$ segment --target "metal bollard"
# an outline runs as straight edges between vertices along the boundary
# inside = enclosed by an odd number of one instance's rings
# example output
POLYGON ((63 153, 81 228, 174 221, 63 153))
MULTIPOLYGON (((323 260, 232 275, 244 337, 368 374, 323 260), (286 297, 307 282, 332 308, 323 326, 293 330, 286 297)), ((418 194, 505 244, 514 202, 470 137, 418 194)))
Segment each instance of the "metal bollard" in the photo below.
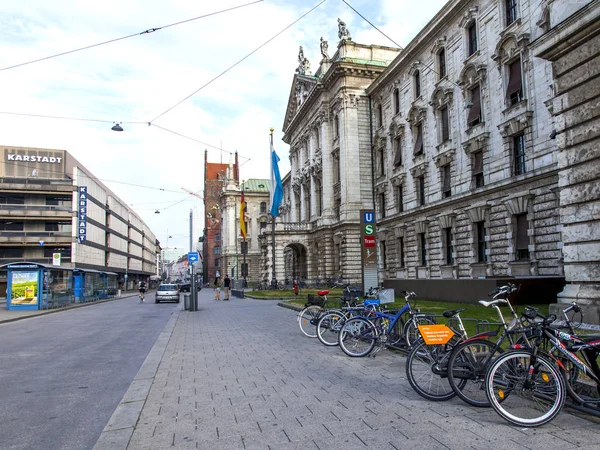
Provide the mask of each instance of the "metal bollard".
POLYGON ((191 301, 191 294, 187 293, 184 293, 184 308, 186 311, 190 311, 191 301))

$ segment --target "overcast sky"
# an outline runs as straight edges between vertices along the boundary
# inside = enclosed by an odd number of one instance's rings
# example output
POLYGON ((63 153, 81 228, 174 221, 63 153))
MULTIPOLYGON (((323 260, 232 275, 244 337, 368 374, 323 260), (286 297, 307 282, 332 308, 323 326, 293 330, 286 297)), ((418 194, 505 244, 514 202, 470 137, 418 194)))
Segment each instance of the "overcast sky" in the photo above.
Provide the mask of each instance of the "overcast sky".
MULTIPOLYGON (((253 0, 227 0, 192 2, 188 0, 138 0, 90 2, 71 0, 3 1, 0 30, 0 112, 105 120, 110 123, 64 120, 0 114, 0 145, 62 149, 68 151, 142 217, 163 244, 188 250, 190 208, 197 212, 196 233, 202 229, 202 201, 182 191, 182 187, 202 194, 204 152, 207 148, 209 162, 227 162, 237 149, 240 157, 242 178, 269 178, 269 129, 274 127, 274 145, 281 159, 282 176, 289 171, 288 146, 281 141, 284 115, 301 44, 314 72, 320 60, 319 37, 328 41, 330 57, 337 47, 337 18, 342 18, 356 43, 395 46, 340 0, 328 0, 256 52, 247 56, 321 2, 317 0, 267 0, 218 14, 78 52, 6 70, 4 68, 250 3, 253 0), (194 142, 153 126, 147 126, 148 122, 210 145, 194 142), (124 132, 110 131, 113 122, 123 122, 124 132), (233 68, 206 87, 199 89, 234 64, 233 68), (191 98, 167 111, 199 88, 191 98)), ((446 0, 347 0, 353 7, 400 45, 406 46, 443 5, 446 0)))

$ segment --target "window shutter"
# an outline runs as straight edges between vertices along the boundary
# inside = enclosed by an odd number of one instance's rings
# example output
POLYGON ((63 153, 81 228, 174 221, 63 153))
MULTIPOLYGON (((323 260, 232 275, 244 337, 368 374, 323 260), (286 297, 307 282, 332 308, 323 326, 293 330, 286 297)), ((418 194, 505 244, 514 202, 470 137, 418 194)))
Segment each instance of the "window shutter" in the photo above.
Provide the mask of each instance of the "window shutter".
POLYGON ((481 108, 480 101, 480 87, 478 86, 472 89, 472 106, 469 112, 467 122, 468 125, 480 117, 481 108))
POLYGON ((415 143, 414 150, 414 154, 420 154, 423 150, 422 131, 422 127, 419 125, 417 128, 417 137, 415 143))
POLYGON ((516 250, 524 250, 528 249, 528 244, 529 242, 527 232, 529 226, 526 214, 520 214, 516 216, 517 233, 516 240, 516 250))
POLYGON ((520 58, 509 65, 509 80, 507 89, 506 93, 507 97, 509 97, 514 94, 520 92, 522 88, 521 65, 520 58))
POLYGON ((398 166, 402 164, 402 145, 401 140, 402 139, 399 138, 395 139, 396 147, 396 151, 394 161, 394 166, 398 166))
POLYGON ((473 174, 478 174, 483 173, 483 156, 481 151, 480 151, 473 153, 473 174))

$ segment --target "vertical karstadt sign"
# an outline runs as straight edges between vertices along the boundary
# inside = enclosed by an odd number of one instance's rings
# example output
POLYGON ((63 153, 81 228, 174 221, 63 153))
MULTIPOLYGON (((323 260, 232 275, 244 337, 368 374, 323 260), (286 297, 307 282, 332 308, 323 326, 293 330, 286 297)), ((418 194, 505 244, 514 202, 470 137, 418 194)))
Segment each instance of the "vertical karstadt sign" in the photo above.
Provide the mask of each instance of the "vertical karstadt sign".
POLYGON ((87 221, 87 186, 79 186, 78 191, 78 242, 82 243, 86 241, 86 235, 87 231, 86 227, 87 221))

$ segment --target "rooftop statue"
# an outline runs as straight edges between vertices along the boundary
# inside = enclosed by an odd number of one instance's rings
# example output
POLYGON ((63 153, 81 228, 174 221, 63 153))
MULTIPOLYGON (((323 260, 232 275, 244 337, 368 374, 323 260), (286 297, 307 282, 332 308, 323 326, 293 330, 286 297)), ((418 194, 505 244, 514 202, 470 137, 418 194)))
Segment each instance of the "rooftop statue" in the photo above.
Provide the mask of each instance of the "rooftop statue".
POLYGON ((322 60, 324 62, 329 60, 328 49, 328 41, 325 41, 322 36, 320 39, 320 48, 322 56, 323 57, 322 60))
POLYGON ((349 31, 347 30, 346 25, 345 23, 338 18, 338 36, 340 40, 351 40, 351 36, 349 31))
POLYGON ((299 65, 297 69, 296 68, 296 73, 303 75, 308 74, 310 75, 310 63, 308 59, 304 56, 303 48, 301 45, 299 48, 299 52, 298 57, 299 65))

